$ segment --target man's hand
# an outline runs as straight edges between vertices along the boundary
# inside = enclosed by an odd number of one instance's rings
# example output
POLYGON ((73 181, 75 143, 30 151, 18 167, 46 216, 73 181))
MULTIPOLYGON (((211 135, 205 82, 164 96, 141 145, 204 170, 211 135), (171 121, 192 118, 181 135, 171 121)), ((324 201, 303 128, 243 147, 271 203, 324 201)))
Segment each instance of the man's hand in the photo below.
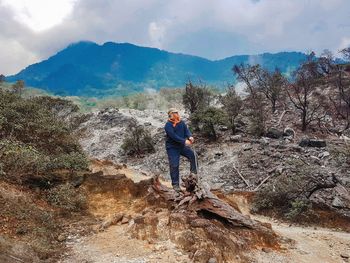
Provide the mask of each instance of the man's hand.
POLYGON ((193 143, 189 140, 186 140, 185 143, 185 145, 189 146, 193 143))
POLYGON ((193 137, 189 137, 189 139, 193 145, 194 142, 194 138, 193 137))

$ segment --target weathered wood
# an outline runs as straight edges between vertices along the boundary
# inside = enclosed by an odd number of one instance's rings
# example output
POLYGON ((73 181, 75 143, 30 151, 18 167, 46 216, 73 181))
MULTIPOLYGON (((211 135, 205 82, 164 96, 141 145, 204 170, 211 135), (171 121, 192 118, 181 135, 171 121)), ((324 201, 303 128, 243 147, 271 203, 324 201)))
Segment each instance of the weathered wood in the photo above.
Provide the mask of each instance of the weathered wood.
POLYGON ((189 211, 194 212, 203 217, 216 219, 224 223, 227 223, 235 227, 242 227, 252 229, 261 229, 265 228, 259 223, 242 214, 234 208, 219 198, 208 189, 208 187, 197 181, 193 176, 183 178, 184 186, 191 186, 190 188, 191 192, 186 191, 176 198, 175 192, 171 189, 165 186, 160 183, 158 177, 154 177, 152 186, 150 191, 154 191, 154 194, 160 196, 173 205, 176 211, 189 211), (196 181, 196 185, 192 183, 196 181))
POLYGON ((263 180, 262 181, 253 191, 255 192, 256 191, 268 180, 273 176, 271 175, 268 176, 263 180))
POLYGON ((278 121, 277 126, 279 126, 284 116, 288 111, 286 110, 284 110, 281 115, 278 121))
POLYGON ((249 188, 250 186, 250 184, 249 183, 239 171, 234 165, 233 168, 240 177, 245 183, 249 188))

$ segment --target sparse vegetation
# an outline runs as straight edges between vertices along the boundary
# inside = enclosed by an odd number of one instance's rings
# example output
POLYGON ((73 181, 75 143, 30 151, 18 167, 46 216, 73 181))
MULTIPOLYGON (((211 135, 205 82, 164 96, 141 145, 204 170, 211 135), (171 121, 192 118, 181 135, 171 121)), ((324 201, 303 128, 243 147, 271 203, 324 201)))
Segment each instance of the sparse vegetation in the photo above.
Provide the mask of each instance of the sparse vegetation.
POLYGON ((71 184, 67 183, 66 184, 62 184, 48 190, 47 193, 46 198, 49 203, 54 206, 62 209, 66 212, 75 212, 86 209, 86 197, 80 192, 75 189, 71 184))
POLYGON ((200 111, 196 111, 191 117, 191 121, 199 125, 199 126, 201 133, 207 137, 214 140, 217 140, 218 138, 216 130, 218 125, 224 125, 228 122, 227 117, 227 116, 223 110, 213 107, 209 107, 205 109, 200 111))
POLYGON ((296 219, 298 215, 303 212, 306 212, 309 202, 306 197, 307 193, 303 191, 306 185, 307 185, 308 179, 306 175, 301 173, 292 176, 288 175, 281 175, 273 182, 269 184, 264 188, 259 191, 254 199, 254 206, 253 210, 256 212, 272 211, 276 213, 280 216, 286 217, 291 220, 296 219))
POLYGON ((185 110, 186 110, 191 114, 195 113, 195 112, 203 110, 209 107, 211 102, 213 98, 213 92, 203 83, 195 84, 191 81, 190 82, 186 83, 185 90, 185 91, 183 95, 183 103, 185 110))
POLYGON ((2 211, 0 218, 0 234, 17 240, 21 240, 27 244, 37 261, 51 259, 62 249, 62 245, 57 244, 56 240, 63 230, 61 218, 72 212, 82 211, 86 208, 84 202, 84 195, 80 190, 62 182, 74 179, 78 173, 87 169, 87 159, 78 143, 77 138, 69 124, 64 119, 67 113, 78 110, 71 102, 56 98, 44 97, 27 97, 21 88, 17 86, 15 93, 7 83, 3 83, 0 93, 0 204, 2 211))
POLYGON ((121 147, 124 153, 131 156, 140 155, 153 152, 155 151, 152 138, 149 132, 141 125, 139 125, 135 123, 131 123, 128 128, 129 133, 126 136, 123 141, 123 143, 121 147))
MULTIPOLYGON (((77 170, 86 169, 87 165, 86 159, 71 129, 52 112, 59 109, 49 108, 53 106, 53 100, 48 97, 35 98, 25 99, 16 94, 5 91, 0 91, 0 134, 2 138, 0 152, 2 157, 1 160, 3 172, 6 174, 6 178, 19 182, 34 175, 38 177, 46 171, 60 168, 66 168, 72 170, 77 170)), ((67 101, 66 105, 71 104, 67 101)))
POLYGON ((17 94, 22 95, 23 91, 25 88, 25 84, 23 80, 19 80, 15 82, 16 83, 12 85, 13 92, 17 94))
POLYGON ((260 65, 251 66, 242 64, 240 65, 236 65, 233 67, 233 71, 239 81, 242 81, 246 86, 246 91, 248 94, 244 102, 244 106, 247 111, 247 115, 250 121, 249 131, 252 135, 257 136, 262 136, 265 132, 265 123, 267 118, 266 105, 265 107, 266 102, 263 94, 258 83, 261 82, 258 77, 257 77, 260 71, 260 65))
POLYGON ((220 102, 222 103, 224 111, 226 112, 232 133, 234 134, 235 132, 235 121, 238 115, 241 111, 243 104, 242 98, 236 93, 235 89, 233 86, 229 87, 225 95, 220 97, 220 102))

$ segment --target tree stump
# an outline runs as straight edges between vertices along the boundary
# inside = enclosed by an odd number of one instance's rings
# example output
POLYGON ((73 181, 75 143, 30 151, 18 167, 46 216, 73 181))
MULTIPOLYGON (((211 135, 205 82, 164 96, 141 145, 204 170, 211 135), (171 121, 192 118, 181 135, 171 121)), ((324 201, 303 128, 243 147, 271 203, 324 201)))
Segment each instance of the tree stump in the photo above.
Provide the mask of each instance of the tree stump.
POLYGON ((250 219, 249 217, 242 214, 236 209, 217 197, 216 195, 211 192, 209 186, 200 182, 195 174, 191 174, 183 178, 183 185, 186 190, 177 197, 175 191, 161 184, 159 180, 158 176, 153 177, 153 182, 149 190, 150 194, 162 199, 169 205, 173 207, 175 212, 187 212, 195 213, 199 216, 208 219, 212 218, 217 220, 232 227, 241 227, 249 229, 256 229, 265 232, 272 232, 271 227, 270 227, 255 220, 250 219))

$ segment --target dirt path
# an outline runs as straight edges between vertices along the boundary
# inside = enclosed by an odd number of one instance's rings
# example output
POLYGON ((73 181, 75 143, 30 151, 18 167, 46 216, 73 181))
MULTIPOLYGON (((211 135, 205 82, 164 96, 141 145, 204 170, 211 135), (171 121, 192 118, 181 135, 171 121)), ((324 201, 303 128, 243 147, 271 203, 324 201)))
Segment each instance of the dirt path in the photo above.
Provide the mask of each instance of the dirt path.
POLYGON ((165 263, 190 262, 189 258, 179 250, 175 248, 174 244, 168 241, 165 241, 151 244, 146 241, 131 238, 127 232, 127 225, 118 225, 109 227, 107 230, 98 233, 91 236, 77 240, 67 245, 70 249, 63 260, 59 263, 147 263, 165 263))
POLYGON ((273 253, 259 252, 255 254, 257 261, 255 262, 268 263, 288 262, 293 263, 338 263, 350 262, 349 258, 345 258, 350 255, 350 233, 336 231, 331 229, 308 227, 302 227, 280 222, 279 221, 268 217, 252 215, 250 213, 250 204, 243 194, 234 194, 228 199, 234 199, 238 205, 243 214, 248 215, 257 220, 271 224, 274 231, 285 239, 290 239, 294 241, 292 245, 286 243, 284 253, 273 253))
POLYGON ((349 262, 349 259, 345 257, 350 255, 350 233, 342 232, 321 228, 305 227, 295 226, 279 222, 270 218, 258 216, 254 218, 263 222, 267 222, 271 224, 275 232, 286 239, 291 239, 295 242, 284 246, 286 250, 282 253, 270 253, 262 252, 256 253, 257 262, 265 263, 270 262, 279 263, 277 262, 304 263, 340 263, 349 262))

